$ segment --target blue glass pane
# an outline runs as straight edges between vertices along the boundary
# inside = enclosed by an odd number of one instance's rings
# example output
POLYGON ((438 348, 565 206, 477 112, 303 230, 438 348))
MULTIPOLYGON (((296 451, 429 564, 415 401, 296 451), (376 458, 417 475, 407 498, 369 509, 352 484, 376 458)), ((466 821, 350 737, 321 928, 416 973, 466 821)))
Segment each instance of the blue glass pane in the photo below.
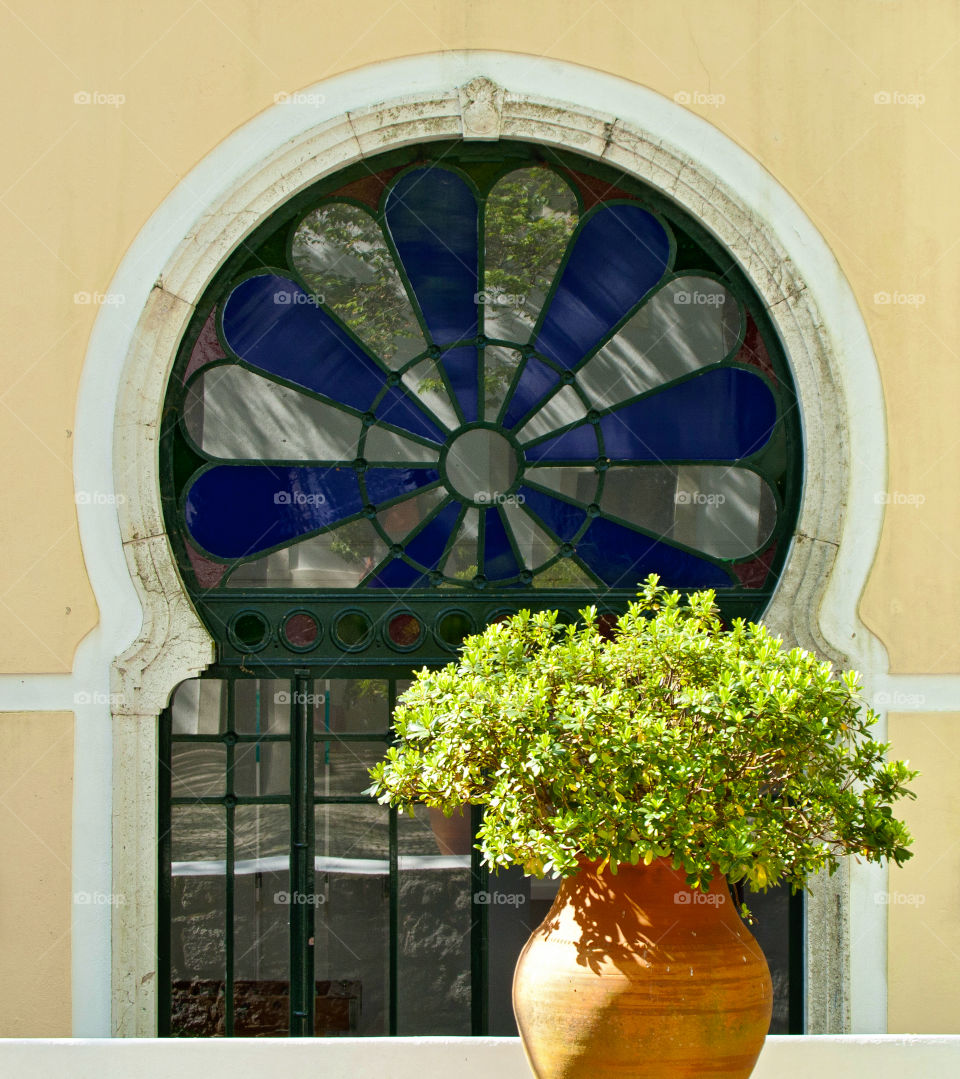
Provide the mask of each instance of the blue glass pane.
POLYGON ((447 505, 409 542, 404 546, 407 556, 418 563, 429 568, 434 568, 439 564, 445 548, 459 517, 462 507, 459 502, 453 501, 447 505))
POLYGON ((522 568, 517 562, 501 517, 498 508, 491 508, 485 512, 484 557, 484 575, 491 580, 513 577, 520 573, 522 568))
POLYGON ((388 228, 434 342, 443 345, 477 335, 478 311, 475 299, 478 289, 478 211, 476 201, 468 184, 457 174, 435 166, 429 166, 406 173, 395 183, 386 200, 385 215, 388 228))
POLYGON ((466 422, 475 422, 479 417, 479 388, 480 362, 478 350, 472 345, 449 350, 442 355, 441 362, 449 380, 466 422))
POLYGON ((598 455, 598 444, 593 424, 586 423, 573 428, 562 434, 524 449, 525 458, 529 461, 571 461, 594 460, 598 455))
POLYGON ((418 406, 414 404, 401 388, 390 387, 376 408, 375 412, 378 419, 396 426, 435 442, 442 443, 446 437, 418 406))
MULTIPOLYGON (((368 411, 385 384, 385 374, 354 340, 293 280, 270 274, 245 279, 230 294, 223 309, 222 326, 225 340, 234 353, 252 366, 361 411, 368 411)), ((392 388, 379 409, 390 408, 389 422, 441 443, 444 436, 398 388, 392 388)))
POLYGON ((635 205, 617 204, 602 209, 590 217, 574 241, 575 246, 566 265, 535 344, 537 351, 568 368, 576 366, 588 351, 598 344, 662 277, 669 261, 670 241, 664 228, 653 215, 635 205))
POLYGON ((559 383, 559 376, 555 370, 534 357, 530 357, 525 364, 523 371, 511 396, 509 407, 504 418, 504 426, 508 428, 515 426, 534 405, 559 383))
POLYGON ((306 533, 331 525, 361 511, 362 502, 355 473, 346 469, 249 465, 220 465, 201 474, 189 488, 185 502, 185 518, 190 535, 207 551, 220 558, 235 558, 250 555, 295 539, 306 533))
POLYGON ((403 559, 398 557, 386 564, 376 575, 367 582, 367 587, 380 588, 403 589, 414 587, 425 587, 429 585, 429 579, 428 575, 406 563, 403 559))
POLYGON ((660 460, 665 459, 733 460, 742 458, 758 451, 769 440, 776 421, 776 402, 768 386, 758 375, 735 368, 723 368, 707 372, 607 415, 601 421, 605 454, 612 459, 660 460))
POLYGON ((517 493, 525 499, 524 508, 531 512, 563 541, 570 541, 579 530, 586 518, 586 514, 582 509, 527 486, 522 486, 517 493))
POLYGON ((433 469, 401 468, 369 468, 363 475, 369 502, 376 505, 415 491, 439 480, 439 473, 433 469))
POLYGON ((730 588, 731 582, 723 570, 703 559, 602 518, 595 518, 576 545, 577 556, 610 587, 632 587, 639 584, 649 573, 658 573, 663 585, 671 588, 688 587, 730 588))
MULTIPOLYGON (((460 502, 450 502, 404 547, 407 557, 431 569, 437 568, 462 508, 460 502)), ((395 558, 367 583, 371 587, 407 588, 415 586, 427 586, 430 580, 421 571, 410 566, 400 558, 395 558)))

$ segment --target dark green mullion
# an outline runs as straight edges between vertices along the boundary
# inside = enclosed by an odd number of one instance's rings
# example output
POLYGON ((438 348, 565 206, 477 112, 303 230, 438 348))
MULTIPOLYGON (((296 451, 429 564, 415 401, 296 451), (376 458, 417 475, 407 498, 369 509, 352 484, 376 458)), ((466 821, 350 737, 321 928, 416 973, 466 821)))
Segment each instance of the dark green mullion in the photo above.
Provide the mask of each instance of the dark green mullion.
POLYGON ((389 813, 389 920, 388 947, 388 969, 389 1025, 388 1032, 390 1036, 396 1036, 398 1032, 399 932, 399 868, 398 845, 398 817, 397 810, 391 806, 389 813))
POLYGON ((789 973, 788 1030, 790 1034, 805 1034, 805 982, 804 937, 805 894, 802 890, 789 896, 788 905, 788 969, 789 973))
POLYGON ((169 708, 162 713, 159 722, 159 751, 158 788, 159 802, 158 823, 160 852, 158 878, 159 921, 157 934, 159 962, 158 1011, 158 1036, 170 1037, 172 999, 171 968, 172 879, 171 856, 171 830, 172 826, 171 799, 171 713, 169 708))
MULTIPOLYGON (((313 803, 310 765, 313 744, 308 701, 310 679, 308 670, 298 668, 295 672, 291 705, 291 774, 293 799, 291 809, 292 848, 290 892, 298 898, 312 894, 311 837, 310 821, 313 803)), ((299 901, 290 904, 290 1008, 289 1035, 295 1037, 311 1036, 313 1032, 313 904, 299 901)))
POLYGON ((226 789, 227 795, 225 802, 226 828, 225 873, 225 979, 224 1002, 225 1035, 231 1038, 234 1034, 234 1021, 235 909, 234 873, 235 869, 235 814, 236 798, 234 792, 235 741, 235 685, 233 680, 227 680, 227 687, 226 789))
MULTIPOLYGON (((479 850, 474 846, 471 851, 471 873, 470 892, 471 914, 470 942, 471 946, 471 1035, 476 1036, 486 1035, 488 1026, 488 904, 476 902, 477 894, 487 890, 489 886, 489 874, 482 862, 479 850)), ((482 821, 482 808, 474 804, 471 808, 471 830, 475 837, 482 821)))
MULTIPOLYGON (((399 867, 398 844, 398 815, 395 807, 390 807, 389 811, 388 845, 389 872, 388 981, 388 1034, 395 1037, 398 1032, 399 937, 399 867)), ((388 685, 388 706, 391 717, 396 704, 396 679, 390 678, 388 685)))

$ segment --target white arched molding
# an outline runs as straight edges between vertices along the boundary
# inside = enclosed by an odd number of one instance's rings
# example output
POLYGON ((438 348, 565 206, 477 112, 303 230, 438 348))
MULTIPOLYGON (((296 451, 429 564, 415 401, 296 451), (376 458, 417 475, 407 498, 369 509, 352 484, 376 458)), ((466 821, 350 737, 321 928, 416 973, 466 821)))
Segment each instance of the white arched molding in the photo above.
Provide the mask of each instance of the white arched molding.
MULTIPOLYGON (((765 620, 787 640, 864 671, 867 682, 886 671, 884 652, 859 621, 856 609, 879 537, 880 510, 868 493, 884 486, 885 460, 882 401, 873 353, 851 291, 830 252, 804 214, 761 166, 710 125, 660 95, 608 75, 552 61, 501 53, 447 53, 388 62, 331 80, 305 93, 255 119, 210 154, 157 211, 121 267, 114 287, 146 296, 138 321, 113 332, 128 343, 116 397, 113 468, 123 551, 143 612, 141 632, 113 664, 113 890, 127 899, 112 912, 113 1029, 116 1034, 147 1036, 156 1033, 156 804, 157 718, 176 683, 201 671, 213 658, 213 643, 193 611, 176 570, 161 514, 157 446, 161 407, 178 344, 202 292, 228 255, 246 235, 292 195, 342 167, 391 148, 437 139, 519 139, 570 150, 604 162, 664 192, 705 225, 738 261, 769 308, 789 356, 802 408, 806 479, 792 553, 765 620)), ((851 1030, 850 870, 816 883, 807 913, 807 1027, 811 1034, 851 1030)), ((879 906, 877 916, 863 931, 870 956, 863 973, 878 980, 856 1026, 882 1028, 885 1016, 885 923, 879 906)), ((120 319, 116 309, 103 308, 100 319, 120 319)))

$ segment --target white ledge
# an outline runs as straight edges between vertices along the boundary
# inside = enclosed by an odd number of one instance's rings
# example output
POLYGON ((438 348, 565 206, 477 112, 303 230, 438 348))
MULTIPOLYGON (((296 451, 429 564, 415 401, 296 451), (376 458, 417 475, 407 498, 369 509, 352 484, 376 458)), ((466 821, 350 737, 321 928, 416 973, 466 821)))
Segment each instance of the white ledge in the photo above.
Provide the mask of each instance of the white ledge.
MULTIPOLYGON (((0 1040, 0 1073, 42 1079, 63 1079, 63 1075, 95 1076, 99 1079, 167 1079, 171 1075, 209 1079, 260 1079, 265 1074, 317 1074, 320 1068, 325 1079, 447 1079, 454 1074, 459 1079, 531 1079, 518 1038, 425 1038, 233 1039, 0 1040)), ((960 1074, 960 1036, 852 1035, 848 1036, 769 1037, 753 1075, 754 1079, 808 1079, 812 1074, 827 1079, 903 1079, 904 1075, 933 1079, 951 1079, 960 1074)))

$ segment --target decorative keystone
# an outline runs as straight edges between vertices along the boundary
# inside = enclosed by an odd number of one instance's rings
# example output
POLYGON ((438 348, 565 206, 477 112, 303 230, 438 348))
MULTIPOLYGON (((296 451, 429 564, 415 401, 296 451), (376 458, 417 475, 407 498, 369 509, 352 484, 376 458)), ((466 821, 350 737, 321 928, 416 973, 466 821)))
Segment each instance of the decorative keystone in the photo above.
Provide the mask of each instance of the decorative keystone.
POLYGON ((459 96, 464 140, 494 140, 499 139, 502 125, 502 114, 504 90, 486 77, 477 77, 459 88, 459 96))

